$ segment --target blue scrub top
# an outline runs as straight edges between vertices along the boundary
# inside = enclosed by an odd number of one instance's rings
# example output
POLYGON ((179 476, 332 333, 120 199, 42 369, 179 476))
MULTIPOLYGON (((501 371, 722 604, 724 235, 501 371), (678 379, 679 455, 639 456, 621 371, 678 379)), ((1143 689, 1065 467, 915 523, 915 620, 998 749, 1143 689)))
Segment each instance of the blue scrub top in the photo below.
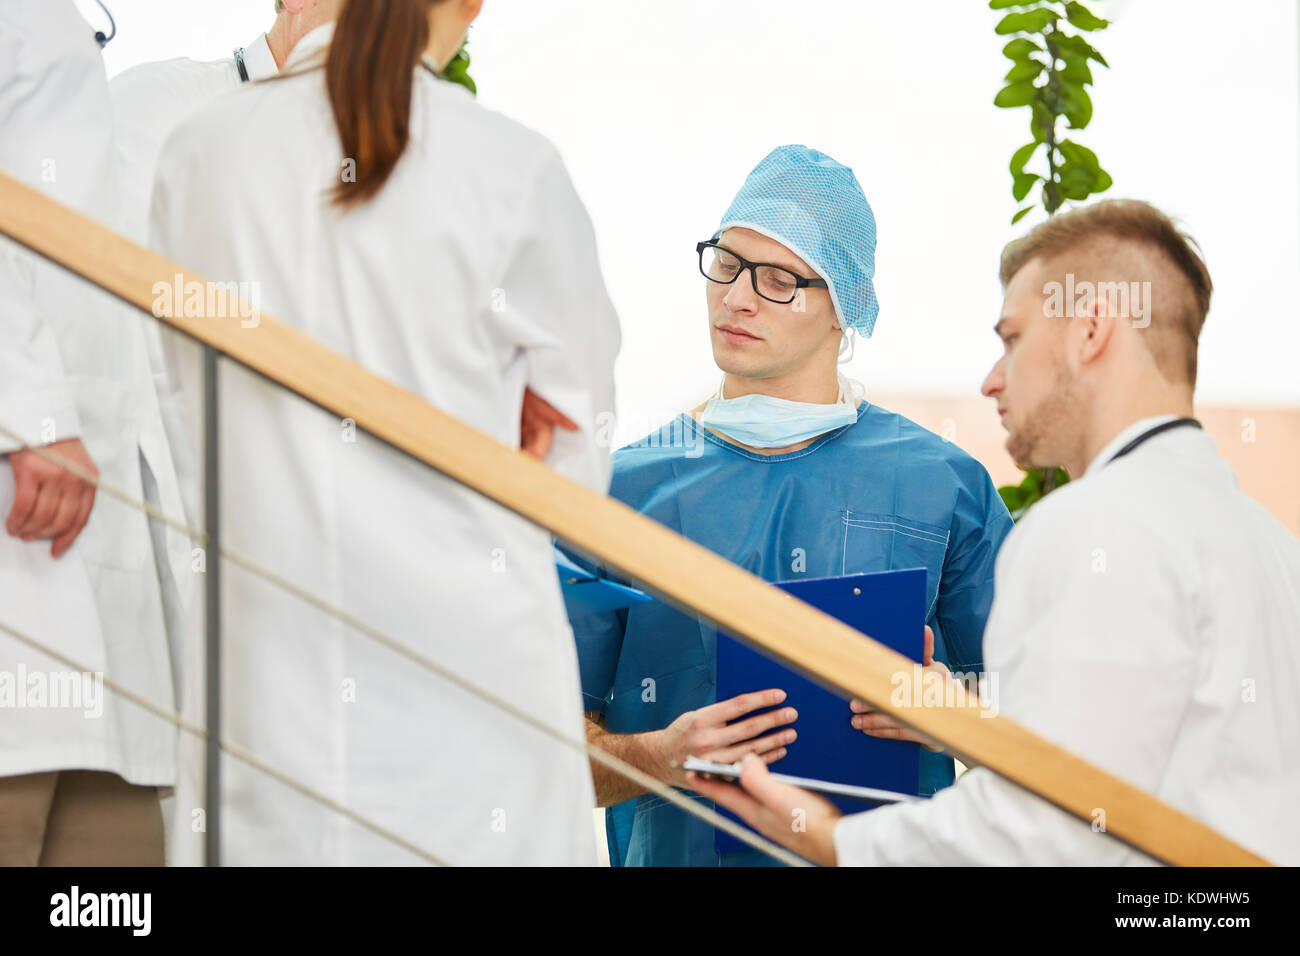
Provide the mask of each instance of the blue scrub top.
MULTIPOLYGON (((862 402, 856 422, 821 436, 806 448, 784 455, 760 455, 730 444, 683 415, 614 454, 611 496, 770 582, 917 567, 927 568, 926 618, 935 635, 935 657, 955 671, 982 671, 982 634, 992 601, 995 557, 1013 523, 985 468, 961 449, 903 417, 862 402)), ((584 710, 601 712, 610 733, 636 733, 662 729, 683 713, 715 702, 716 629, 659 601, 573 620, 581 671, 584 710)), ((609 809, 607 827, 612 865, 755 865, 769 860, 759 852, 716 854, 713 827, 651 793, 609 809)), ((954 780, 951 758, 921 751, 921 793, 928 795, 954 780)))

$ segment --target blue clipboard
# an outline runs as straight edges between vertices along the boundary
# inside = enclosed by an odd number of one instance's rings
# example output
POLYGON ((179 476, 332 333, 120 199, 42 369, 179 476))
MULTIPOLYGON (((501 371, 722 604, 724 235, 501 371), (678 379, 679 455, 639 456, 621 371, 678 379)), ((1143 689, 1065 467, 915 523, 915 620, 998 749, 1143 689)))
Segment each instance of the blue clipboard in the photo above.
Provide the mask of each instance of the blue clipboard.
POLYGON ((637 589, 598 577, 569 558, 557 548, 553 548, 553 554, 569 619, 573 620, 594 613, 615 610, 652 600, 649 595, 637 589))
MULTIPOLYGON (((793 725, 799 735, 784 758, 771 766, 773 770, 789 775, 918 795, 920 744, 869 737, 851 726, 848 698, 827 689, 720 631, 717 638, 717 701, 777 686, 787 692, 782 707, 793 706, 800 715, 793 725)), ((919 663, 923 659, 926 570, 919 568, 825 578, 781 582, 775 585, 919 663)), ((748 852, 751 848, 722 831, 715 829, 715 850, 719 853, 748 852)), ((845 813, 861 812, 871 806, 850 798, 829 798, 845 813)), ((720 813, 740 823, 734 816, 718 807, 720 813)))

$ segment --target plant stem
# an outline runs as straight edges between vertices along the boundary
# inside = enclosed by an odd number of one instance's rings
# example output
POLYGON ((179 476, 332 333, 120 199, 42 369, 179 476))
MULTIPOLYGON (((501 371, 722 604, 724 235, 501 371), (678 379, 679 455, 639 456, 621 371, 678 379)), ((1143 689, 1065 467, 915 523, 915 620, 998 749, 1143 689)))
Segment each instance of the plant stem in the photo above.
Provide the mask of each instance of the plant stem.
MULTIPOLYGON (((1049 175, 1044 185, 1045 207, 1049 215, 1053 215, 1061 204, 1057 180, 1057 168, 1055 159, 1056 141, 1056 129, 1060 108, 1060 92, 1057 67, 1057 50, 1051 38, 1056 32, 1055 20, 1043 34, 1049 57, 1048 72, 1048 82, 1051 118, 1046 140, 1049 175)), ((1056 488, 1056 467, 1042 469, 1042 494, 1046 495, 1056 488)))
POLYGON ((1055 20, 1043 34, 1049 56, 1047 85, 1049 92, 1051 122, 1046 131, 1047 158, 1049 170, 1049 175, 1043 186, 1045 208, 1049 215, 1054 214, 1061 204, 1059 194, 1055 156, 1056 144, 1056 125, 1058 121, 1060 104, 1059 99, 1059 86, 1057 66, 1057 50, 1051 39, 1055 32, 1055 20))

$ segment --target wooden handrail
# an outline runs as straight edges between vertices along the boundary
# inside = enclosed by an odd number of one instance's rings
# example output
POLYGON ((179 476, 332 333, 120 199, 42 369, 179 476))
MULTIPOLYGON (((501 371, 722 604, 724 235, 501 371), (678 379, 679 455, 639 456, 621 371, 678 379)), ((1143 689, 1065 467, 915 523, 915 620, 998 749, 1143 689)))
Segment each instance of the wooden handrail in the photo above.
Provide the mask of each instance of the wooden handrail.
MULTIPOLYGON (((912 661, 637 512, 560 475, 542 463, 470 427, 289 326, 263 316, 254 328, 242 328, 240 318, 195 318, 167 314, 162 321, 275 382, 546 529, 673 604, 743 638, 824 684, 855 696, 942 743, 967 762, 986 767, 1089 823, 1097 808, 1104 808, 1106 832, 1164 862, 1180 865, 1262 865, 1268 862, 1193 818, 1001 716, 986 716, 973 707, 898 707, 891 702, 894 674, 912 672, 912 661)), ((0 172, 0 233, 145 312, 153 313, 156 282, 205 281, 175 263, 137 245, 0 172)))

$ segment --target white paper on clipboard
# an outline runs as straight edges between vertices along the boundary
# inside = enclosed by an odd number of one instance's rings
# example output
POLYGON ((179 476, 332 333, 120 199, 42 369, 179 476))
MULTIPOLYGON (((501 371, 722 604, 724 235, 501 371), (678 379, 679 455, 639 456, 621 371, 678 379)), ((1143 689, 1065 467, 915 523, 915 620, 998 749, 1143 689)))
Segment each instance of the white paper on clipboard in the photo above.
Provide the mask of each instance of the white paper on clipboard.
MULTIPOLYGON (((876 803, 897 803, 915 801, 922 799, 916 796, 881 789, 824 781, 770 772, 772 779, 813 791, 876 803)), ((708 761, 689 756, 682 765, 681 769, 703 773, 734 781, 741 775, 742 763, 725 764, 708 761)))

